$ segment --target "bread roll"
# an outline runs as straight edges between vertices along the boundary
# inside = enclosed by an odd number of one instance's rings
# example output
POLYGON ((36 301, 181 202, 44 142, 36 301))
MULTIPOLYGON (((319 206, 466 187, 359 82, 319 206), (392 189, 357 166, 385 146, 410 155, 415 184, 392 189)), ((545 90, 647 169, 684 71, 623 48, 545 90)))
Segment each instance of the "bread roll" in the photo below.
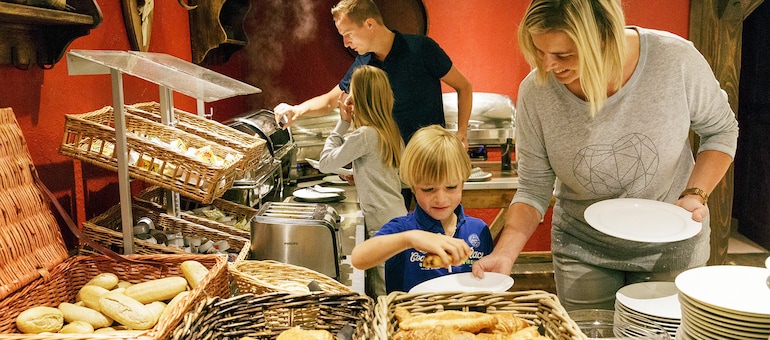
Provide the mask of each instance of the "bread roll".
POLYGON ((329 332, 325 330, 306 330, 300 329, 299 326, 287 330, 279 334, 276 340, 335 340, 335 337, 329 332))
POLYGON ((399 329, 409 330, 431 328, 441 325, 452 329, 474 333, 476 333, 482 330, 494 327, 497 321, 494 315, 484 313, 476 312, 446 311, 424 314, 410 317, 398 323, 399 329))
POLYGON ((62 327, 59 331, 59 333, 87 334, 90 334, 94 332, 94 327, 89 323, 82 321, 75 321, 67 324, 62 327))
POLYGON ((138 301, 122 294, 111 292, 103 295, 99 300, 100 309, 104 314, 123 325, 135 330, 144 330, 154 327, 156 319, 151 310, 138 301))
POLYGON ((88 282, 87 281, 86 285, 94 285, 99 286, 108 290, 110 290, 116 287, 119 281, 117 275, 110 273, 102 273, 97 275, 88 282))
POLYGON ((110 291, 100 286, 94 285, 84 285, 79 291, 76 298, 78 301, 82 301, 85 306, 92 309, 96 310, 100 310, 99 299, 100 297, 109 292, 110 291))
POLYGON ((56 308, 44 306, 38 306, 27 309, 19 314, 16 319, 16 326, 21 332, 29 334, 48 332, 56 333, 61 329, 64 323, 64 317, 60 310, 56 308))
POLYGON ((58 309, 62 312, 65 321, 71 323, 77 321, 82 321, 88 323, 95 329, 106 327, 110 326, 113 322, 113 320, 96 310, 86 307, 64 302, 64 303, 59 304, 58 309))
POLYGON ((204 265, 197 261, 192 260, 188 260, 183 262, 180 266, 184 276, 192 289, 196 288, 200 282, 205 278, 209 271, 204 265))

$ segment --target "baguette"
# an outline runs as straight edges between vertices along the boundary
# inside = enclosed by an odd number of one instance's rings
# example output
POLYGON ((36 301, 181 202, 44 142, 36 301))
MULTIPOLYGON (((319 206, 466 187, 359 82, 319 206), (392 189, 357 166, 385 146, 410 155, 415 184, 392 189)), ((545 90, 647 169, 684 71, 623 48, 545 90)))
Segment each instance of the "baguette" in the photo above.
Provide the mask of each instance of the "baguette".
POLYGON ((192 260, 188 260, 183 262, 180 266, 184 276, 192 289, 196 288, 199 284, 205 277, 209 271, 204 265, 197 261, 192 260))
POLYGON ((185 278, 177 276, 172 276, 164 278, 151 280, 129 286, 125 290, 123 294, 144 304, 146 304, 157 301, 165 301, 171 299, 181 292, 186 290, 188 283, 185 278))
POLYGON ((65 321, 69 323, 77 321, 82 321, 88 323, 95 329, 101 328, 109 326, 113 323, 113 320, 96 310, 87 307, 79 306, 69 303, 64 302, 59 304, 58 308, 62 313, 65 321))
POLYGON ((155 318, 150 309, 140 302, 123 294, 111 292, 104 295, 99 299, 100 309, 104 314, 123 325, 135 330, 144 330, 149 329, 155 325, 155 318))

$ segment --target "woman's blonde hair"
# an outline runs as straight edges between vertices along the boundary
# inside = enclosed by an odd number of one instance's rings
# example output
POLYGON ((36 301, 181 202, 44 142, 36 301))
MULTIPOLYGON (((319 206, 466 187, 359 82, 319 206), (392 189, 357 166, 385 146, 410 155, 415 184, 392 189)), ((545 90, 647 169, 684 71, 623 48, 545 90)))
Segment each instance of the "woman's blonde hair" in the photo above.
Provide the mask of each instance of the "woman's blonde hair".
POLYGON ((385 165, 394 168, 399 168, 401 154, 404 144, 397 126, 392 116, 394 101, 393 93, 386 73, 380 69, 366 64, 357 68, 353 73, 351 80, 351 95, 353 99, 354 111, 353 123, 355 127, 368 126, 373 128, 379 133, 379 152, 385 165))
POLYGON ((344 14, 353 22, 359 25, 362 25, 366 19, 371 18, 375 20, 379 25, 384 25, 382 16, 376 4, 371 0, 341 0, 333 7, 331 11, 334 20, 339 20, 344 14))
POLYGON ((421 184, 434 184, 461 181, 465 181, 469 178, 471 171, 470 159, 466 148, 460 139, 453 133, 438 125, 433 125, 419 129, 413 136, 406 147, 401 161, 400 174, 402 181, 410 187, 421 184))
POLYGON ((625 20, 619 0, 532 0, 519 26, 518 35, 520 48, 531 67, 537 68, 537 81, 544 82, 548 75, 532 39, 532 34, 542 34, 556 31, 565 33, 576 44, 580 76, 580 85, 590 105, 590 112, 592 116, 603 107, 609 89, 616 91, 622 86, 623 76, 623 62, 626 49, 626 41, 624 36, 625 20))

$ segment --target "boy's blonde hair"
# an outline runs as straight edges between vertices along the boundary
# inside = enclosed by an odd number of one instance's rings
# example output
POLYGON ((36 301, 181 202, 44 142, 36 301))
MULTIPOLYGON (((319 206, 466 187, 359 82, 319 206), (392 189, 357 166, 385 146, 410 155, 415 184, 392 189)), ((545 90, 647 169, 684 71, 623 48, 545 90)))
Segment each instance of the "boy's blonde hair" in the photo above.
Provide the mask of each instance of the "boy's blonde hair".
POLYGON ((453 133, 436 124, 419 129, 413 136, 406 147, 401 161, 400 174, 402 181, 410 187, 422 184, 435 184, 451 182, 464 182, 469 178, 471 171, 471 165, 467 150, 461 140, 453 133))
POLYGON ((357 68, 352 74, 350 92, 353 99, 354 111, 353 123, 355 127, 368 126, 373 128, 379 133, 379 152, 385 165, 392 168, 398 168, 404 144, 397 125, 392 116, 392 111, 394 103, 394 98, 390 83, 385 72, 378 68, 366 64, 357 68))
POLYGON ((542 84, 548 75, 543 66, 542 61, 530 35, 554 32, 563 32, 576 44, 580 71, 580 85, 590 105, 590 112, 592 116, 602 108, 611 83, 615 92, 622 86, 623 74, 623 62, 626 49, 625 30, 625 20, 619 0, 532 0, 519 26, 518 34, 519 46, 530 66, 537 69, 537 78, 542 84))
POLYGON ((341 0, 333 7, 331 11, 334 21, 340 19, 344 14, 353 22, 361 26, 367 18, 372 18, 380 25, 384 25, 382 16, 376 4, 371 0, 341 0))

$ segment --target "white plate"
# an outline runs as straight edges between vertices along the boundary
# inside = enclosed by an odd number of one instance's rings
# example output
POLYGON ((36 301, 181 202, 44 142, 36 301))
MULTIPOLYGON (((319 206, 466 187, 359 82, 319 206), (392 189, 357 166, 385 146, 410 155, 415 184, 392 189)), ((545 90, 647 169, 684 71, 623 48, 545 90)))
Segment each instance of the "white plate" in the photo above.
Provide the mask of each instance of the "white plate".
POLYGON ((675 280, 676 285, 680 293, 705 305, 727 310, 739 314, 746 314, 750 317, 756 317, 770 322, 770 291, 766 284, 768 274, 766 268, 730 265, 700 267, 688 270, 678 275, 675 280))
POLYGON ((346 191, 345 190, 345 189, 334 187, 325 187, 318 185, 316 185, 311 188, 314 190, 323 193, 335 193, 340 195, 344 195, 346 191))
POLYGON ((468 179, 467 181, 472 182, 480 181, 484 181, 492 177, 492 173, 482 172, 480 173, 472 173, 468 179))
POLYGON ((307 189, 306 187, 302 189, 298 189, 293 192, 293 196, 302 199, 309 200, 328 199, 332 198, 336 198, 340 196, 338 193, 323 192, 319 192, 314 190, 307 189))
POLYGON ((323 178, 323 181, 334 184, 349 184, 348 182, 340 178, 339 176, 335 175, 331 175, 323 178))
MULTIPOLYGON (((352 175, 353 173, 351 169, 344 168, 340 168, 333 172, 342 175, 352 175)), ((317 160, 309 159, 310 158, 305 158, 306 161, 314 168, 320 170, 319 168, 321 163, 317 160)))
POLYGON ((693 237, 701 231, 702 227, 701 223, 692 220, 691 213, 680 207, 673 204, 653 200, 629 198, 619 198, 600 201, 589 206, 584 213, 586 221, 594 228, 599 231, 612 236, 629 240, 643 242, 672 242, 684 240, 693 237))
POLYGON ((678 298, 678 291, 674 282, 641 282, 622 287, 616 294, 616 298, 618 302, 631 309, 645 314, 672 319, 681 319, 681 308, 678 298))
POLYGON ((469 271, 464 273, 450 274, 435 278, 421 283, 410 289, 409 293, 421 293, 452 292, 456 291, 465 292, 505 292, 513 285, 514 281, 510 276, 502 274, 490 272, 486 272, 483 279, 476 278, 469 271))

